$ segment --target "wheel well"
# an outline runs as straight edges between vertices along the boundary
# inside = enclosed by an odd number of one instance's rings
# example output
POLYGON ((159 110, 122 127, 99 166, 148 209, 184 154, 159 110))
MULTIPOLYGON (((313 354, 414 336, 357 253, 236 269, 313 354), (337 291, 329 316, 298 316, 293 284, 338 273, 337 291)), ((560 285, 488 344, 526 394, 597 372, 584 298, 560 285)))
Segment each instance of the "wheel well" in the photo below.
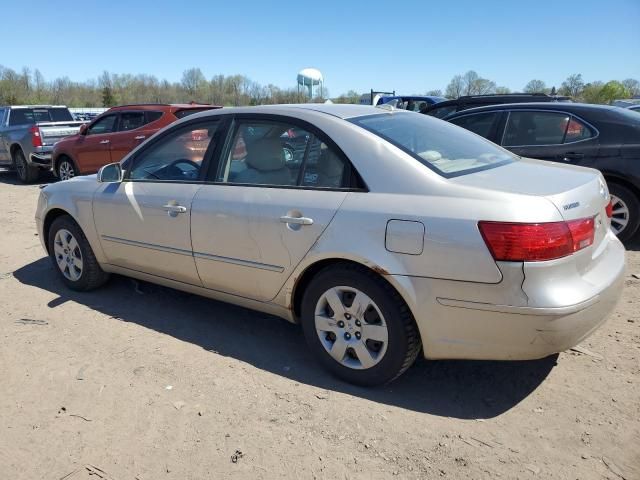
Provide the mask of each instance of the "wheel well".
POLYGON ((55 219, 62 216, 67 215, 71 216, 65 211, 61 209, 53 209, 48 212, 44 220, 43 228, 44 242, 46 246, 48 253, 49 249, 48 241, 49 235, 49 231, 52 224, 55 219))
POLYGON ((13 159, 13 155, 19 150, 21 150, 21 146, 19 144, 15 143, 12 146, 11 144, 10 151, 11 156, 13 159))
MULTIPOLYGON (((387 281, 384 277, 383 273, 387 273, 381 268, 372 268, 357 262, 345 259, 334 258, 322 260, 309 266, 302 274, 295 283, 292 298, 292 310, 295 317, 299 319, 301 315, 302 298, 307 287, 315 275, 326 267, 337 265, 353 265, 372 272, 387 281)), ((396 288, 391 285, 392 288, 396 288)))
POLYGON ((631 182, 625 179, 619 177, 606 174, 603 174, 605 180, 608 184, 612 183, 616 183, 629 189, 639 197, 640 197, 640 188, 631 182))
POLYGON ((65 153, 61 153, 54 159, 52 165, 54 172, 55 175, 57 176, 58 167, 61 160, 66 158, 67 159, 73 164, 77 171, 77 166, 74 160, 69 155, 65 153))

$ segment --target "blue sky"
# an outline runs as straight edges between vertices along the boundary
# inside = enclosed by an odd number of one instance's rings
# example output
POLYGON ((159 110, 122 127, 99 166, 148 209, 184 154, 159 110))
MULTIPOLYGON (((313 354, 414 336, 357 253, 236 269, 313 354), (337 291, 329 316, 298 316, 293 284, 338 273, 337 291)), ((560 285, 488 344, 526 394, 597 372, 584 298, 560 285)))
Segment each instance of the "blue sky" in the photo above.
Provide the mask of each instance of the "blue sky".
POLYGON ((63 75, 79 81, 97 77, 104 69, 114 73, 146 73, 175 82, 186 68, 199 66, 208 79, 213 75, 241 73, 263 84, 272 83, 282 87, 294 87, 297 70, 311 66, 321 70, 332 96, 354 89, 363 92, 371 88, 406 93, 421 93, 431 89, 444 89, 453 75, 474 69, 482 76, 514 90, 520 90, 530 79, 537 78, 557 87, 571 73, 582 73, 585 81, 640 78, 640 0, 540 0, 536 2, 483 0, 458 0, 446 2, 322 0, 318 2, 216 1, 109 0, 80 2, 32 0, 27 2, 7 1, 2 9, 4 46, 0 51, 0 65, 13 68, 39 68, 47 80, 63 75))

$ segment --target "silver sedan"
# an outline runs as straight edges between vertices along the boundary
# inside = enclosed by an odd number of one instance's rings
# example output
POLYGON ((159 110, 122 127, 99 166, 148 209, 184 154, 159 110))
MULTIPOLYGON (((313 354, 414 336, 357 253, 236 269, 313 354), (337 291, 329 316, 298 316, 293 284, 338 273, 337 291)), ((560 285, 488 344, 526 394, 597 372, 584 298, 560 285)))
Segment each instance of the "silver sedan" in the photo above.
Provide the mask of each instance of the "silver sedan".
POLYGON ((40 238, 62 280, 69 288, 85 291, 101 286, 113 272, 277 315, 301 325, 310 348, 325 367, 347 381, 367 385, 389 382, 408 369, 420 353, 430 359, 536 359, 570 348, 591 334, 607 317, 621 294, 625 264, 624 249, 610 229, 611 205, 606 186, 599 171, 520 158, 457 126, 414 112, 353 105, 308 105, 220 109, 190 116, 162 130, 130 153, 121 163, 108 165, 95 175, 52 184, 41 190, 36 216, 40 238))

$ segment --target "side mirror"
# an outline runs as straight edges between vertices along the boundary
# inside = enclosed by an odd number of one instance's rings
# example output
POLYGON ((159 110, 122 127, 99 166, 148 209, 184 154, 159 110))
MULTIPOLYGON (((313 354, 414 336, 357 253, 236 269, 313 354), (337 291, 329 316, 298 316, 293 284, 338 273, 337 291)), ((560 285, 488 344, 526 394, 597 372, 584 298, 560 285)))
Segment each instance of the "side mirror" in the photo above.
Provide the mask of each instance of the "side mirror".
POLYGON ((111 163, 100 168, 97 175, 97 181, 100 183, 120 183, 123 179, 123 172, 120 163, 111 163))
POLYGON ((88 129, 87 124, 83 124, 80 126, 79 133, 81 135, 86 135, 88 129))

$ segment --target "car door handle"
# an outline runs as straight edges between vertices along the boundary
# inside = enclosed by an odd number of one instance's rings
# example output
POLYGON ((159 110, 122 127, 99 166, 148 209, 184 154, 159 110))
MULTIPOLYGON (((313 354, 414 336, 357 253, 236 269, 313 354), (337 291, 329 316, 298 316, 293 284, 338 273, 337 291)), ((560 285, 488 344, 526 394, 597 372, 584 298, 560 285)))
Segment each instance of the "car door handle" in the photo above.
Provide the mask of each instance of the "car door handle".
POLYGON ((136 140, 142 140, 146 138, 147 137, 143 135, 139 135, 133 138, 136 140))
POLYGON ((162 207, 168 212, 171 213, 185 213, 187 212, 187 208, 183 206, 179 205, 169 204, 167 204, 162 207))
POLYGON ((562 160, 567 161, 575 160, 579 160, 584 158, 584 154, 580 153, 570 152, 566 152, 568 153, 561 154, 560 156, 562 160))
POLYGON ((109 144, 110 142, 110 140, 104 140, 100 141, 100 144, 109 144))
POLYGON ((283 223, 301 225, 311 225, 314 223, 313 219, 306 217, 281 216, 279 220, 283 223))

